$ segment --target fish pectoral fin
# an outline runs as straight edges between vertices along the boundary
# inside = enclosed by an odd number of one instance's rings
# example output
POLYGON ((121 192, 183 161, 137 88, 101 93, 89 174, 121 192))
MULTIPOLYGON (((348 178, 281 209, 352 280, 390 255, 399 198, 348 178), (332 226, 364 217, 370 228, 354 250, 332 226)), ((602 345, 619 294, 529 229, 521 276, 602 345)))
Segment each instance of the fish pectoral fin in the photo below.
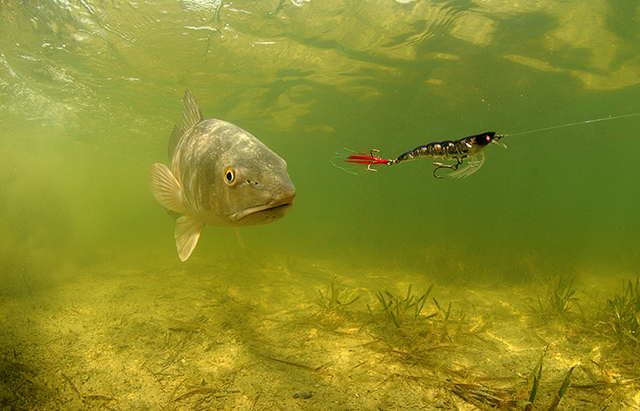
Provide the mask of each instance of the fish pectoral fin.
POLYGON ((179 183, 166 165, 159 163, 149 166, 148 174, 150 189, 155 199, 163 206, 169 210, 180 213, 184 212, 184 205, 181 198, 181 193, 182 189, 179 183))
POLYGON ((180 257, 181 261, 186 261, 189 257, 196 246, 201 232, 205 225, 205 224, 194 217, 187 215, 188 216, 183 216, 177 219, 175 232, 174 234, 179 257, 180 257))

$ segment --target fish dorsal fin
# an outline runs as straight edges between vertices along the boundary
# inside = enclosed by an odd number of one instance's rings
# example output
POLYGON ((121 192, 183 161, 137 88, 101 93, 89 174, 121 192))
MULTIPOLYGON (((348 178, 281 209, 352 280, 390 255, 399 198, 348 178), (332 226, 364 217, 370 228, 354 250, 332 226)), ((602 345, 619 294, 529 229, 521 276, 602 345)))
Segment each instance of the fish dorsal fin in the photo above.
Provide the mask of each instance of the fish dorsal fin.
POLYGON ((195 99, 186 88, 183 103, 183 116, 184 130, 187 131, 188 130, 201 120, 203 119, 201 111, 195 99))
POLYGON ((205 225, 205 224, 194 217, 189 215, 179 217, 176 223, 176 228, 174 234, 179 257, 181 261, 186 261, 189 257, 196 246, 201 232, 205 225))
POLYGON ((184 133, 184 131, 180 123, 176 123, 170 138, 168 149, 168 153, 169 159, 173 159, 173 154, 180 139, 184 133))

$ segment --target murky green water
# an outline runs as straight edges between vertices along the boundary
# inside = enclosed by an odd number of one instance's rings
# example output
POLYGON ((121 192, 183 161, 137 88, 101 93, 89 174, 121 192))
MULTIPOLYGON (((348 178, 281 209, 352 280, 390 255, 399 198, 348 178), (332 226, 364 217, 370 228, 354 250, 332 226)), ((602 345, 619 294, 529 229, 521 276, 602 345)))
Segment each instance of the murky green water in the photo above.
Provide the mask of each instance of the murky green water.
MULTIPOLYGON (((380 149, 383 158, 392 158, 419 145, 490 131, 509 134, 606 117, 640 113, 640 7, 633 1, 392 1, 263 1, 169 0, 132 2, 63 0, 47 2, 0 2, 0 112, 2 159, 0 166, 0 232, 1 296, 9 299, 40 292, 71 277, 99 276, 92 268, 109 266, 119 272, 147 267, 172 267, 187 276, 206 276, 202 267, 223 262, 232 271, 249 260, 264 266, 314 260, 363 272, 395 272, 388 284, 410 272, 435 282, 517 284, 560 273, 635 276, 640 266, 640 117, 594 122, 505 138, 506 149, 493 144, 486 148, 486 164, 468 179, 434 179, 430 160, 378 167, 378 173, 348 174, 333 166, 330 160, 345 147, 356 150, 380 149), (286 160, 297 191, 296 204, 286 218, 271 225, 241 229, 246 250, 240 250, 233 229, 207 227, 190 261, 179 264, 173 237, 174 222, 154 200, 147 187, 146 167, 155 162, 167 162, 166 147, 174 123, 181 119, 181 97, 187 87, 197 99, 205 116, 228 120, 251 132, 286 160)), ((326 286, 330 276, 310 276, 326 286)))
MULTIPOLYGON (((342 173, 328 161, 343 147, 361 150, 377 147, 387 158, 431 141, 454 139, 488 130, 510 133, 639 111, 638 11, 635 6, 574 2, 417 2, 404 5, 391 1, 353 3, 233 3, 168 1, 149 3, 56 2, 24 5, 2 4, 2 113, 5 160, 3 170, 6 254, 24 256, 51 252, 53 258, 78 259, 78 246, 89 259, 140 249, 171 253, 169 223, 146 190, 145 169, 152 162, 165 161, 167 135, 180 116, 182 90, 189 86, 207 116, 227 119, 253 132, 287 160, 299 193, 295 210, 277 225, 244 230, 250 248, 272 247, 321 254, 362 253, 362 263, 402 249, 404 263, 415 263, 424 248, 437 247, 461 260, 480 258, 489 270, 507 270, 526 254, 546 260, 550 254, 561 263, 618 264, 627 269, 637 267, 639 182, 637 161, 639 120, 635 118, 573 127, 505 139, 507 151, 493 145, 486 150, 487 162, 481 172, 463 181, 433 180, 428 160, 357 177, 342 173)), ((208 250, 234 240, 228 230, 209 229, 205 237, 213 241, 199 248, 198 257, 207 259, 208 250)))
MULTIPOLYGON (((393 1, 353 3, 233 3, 168 1, 151 3, 53 2, 2 5, 2 81, 3 161, 5 253, 19 259, 44 253, 55 259, 99 258, 142 249, 171 254, 169 223, 147 192, 144 174, 148 163, 166 161, 166 142, 173 123, 180 119, 182 89, 189 87, 208 116, 227 119, 251 131, 287 160, 299 195, 293 212, 277 225, 244 230, 249 248, 272 247, 326 255, 358 252, 363 263, 402 251, 404 263, 414 264, 424 248, 439 247, 459 260, 482 260, 488 270, 508 271, 526 254, 546 261, 551 253, 558 263, 615 264, 627 269, 637 267, 639 182, 637 161, 639 120, 634 118, 579 126, 504 139, 509 149, 489 146, 483 171, 463 181, 434 180, 427 160, 359 177, 345 174, 330 165, 331 156, 344 147, 361 150, 377 147, 387 158, 431 141, 454 139, 488 130, 510 133, 638 111, 638 8, 601 2, 477 2, 455 3, 422 1, 403 5, 393 1)), ((197 256, 202 259, 234 238, 229 230, 208 229, 197 256)))

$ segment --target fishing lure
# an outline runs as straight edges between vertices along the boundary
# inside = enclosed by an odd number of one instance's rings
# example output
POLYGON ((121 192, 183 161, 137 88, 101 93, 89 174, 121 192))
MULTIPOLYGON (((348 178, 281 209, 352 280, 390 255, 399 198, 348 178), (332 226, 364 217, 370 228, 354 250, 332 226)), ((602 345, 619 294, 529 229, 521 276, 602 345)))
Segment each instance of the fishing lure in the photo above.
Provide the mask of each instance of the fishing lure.
POLYGON ((435 160, 433 165, 437 167, 433 171, 434 178, 443 178, 435 173, 440 169, 448 169, 455 170, 448 175, 455 178, 465 178, 477 171, 484 164, 485 158, 483 150, 489 143, 498 143, 506 135, 499 135, 494 132, 486 132, 481 134, 475 135, 452 141, 433 142, 426 145, 422 145, 404 153, 395 159, 383 159, 373 154, 379 150, 371 150, 369 154, 360 153, 349 155, 345 161, 350 163, 367 164, 368 171, 377 171, 370 166, 381 164, 390 165, 421 158, 430 158, 435 160), (447 164, 442 161, 454 160, 456 164, 447 164), (466 164, 463 168, 459 168, 462 164, 466 164))
POLYGON ((441 169, 447 169, 454 170, 447 175, 456 178, 465 178, 476 172, 484 164, 485 158, 483 149, 492 142, 507 148, 500 140, 508 136, 515 136, 597 122, 632 117, 640 116, 640 113, 629 114, 595 119, 565 124, 510 134, 497 134, 493 132, 487 132, 451 141, 433 142, 426 145, 419 146, 402 154, 394 159, 384 159, 373 153, 381 152, 375 148, 368 153, 357 153, 349 155, 344 161, 349 163, 366 164, 369 171, 378 171, 371 166, 383 164, 388 166, 415 159, 429 158, 434 160, 433 164, 436 168, 432 171, 435 178, 443 178, 435 173, 441 169), (452 165, 443 161, 456 161, 452 165))

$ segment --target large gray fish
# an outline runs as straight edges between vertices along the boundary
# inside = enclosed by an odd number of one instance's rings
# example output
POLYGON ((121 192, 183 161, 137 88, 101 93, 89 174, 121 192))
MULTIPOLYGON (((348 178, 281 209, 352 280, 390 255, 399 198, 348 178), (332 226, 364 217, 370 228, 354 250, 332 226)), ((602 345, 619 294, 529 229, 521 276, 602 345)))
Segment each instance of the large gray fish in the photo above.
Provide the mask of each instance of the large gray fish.
POLYGON ((184 127, 177 123, 171 136, 169 146, 170 170, 166 165, 158 163, 151 165, 148 172, 151 191, 156 200, 176 217, 182 214, 176 221, 175 237, 179 257, 183 261, 189 258, 205 225, 238 227, 267 224, 282 218, 294 204, 295 188, 288 174, 286 162, 251 134, 231 123, 216 119, 204 119, 195 99, 186 89, 183 104, 183 119, 184 127))

